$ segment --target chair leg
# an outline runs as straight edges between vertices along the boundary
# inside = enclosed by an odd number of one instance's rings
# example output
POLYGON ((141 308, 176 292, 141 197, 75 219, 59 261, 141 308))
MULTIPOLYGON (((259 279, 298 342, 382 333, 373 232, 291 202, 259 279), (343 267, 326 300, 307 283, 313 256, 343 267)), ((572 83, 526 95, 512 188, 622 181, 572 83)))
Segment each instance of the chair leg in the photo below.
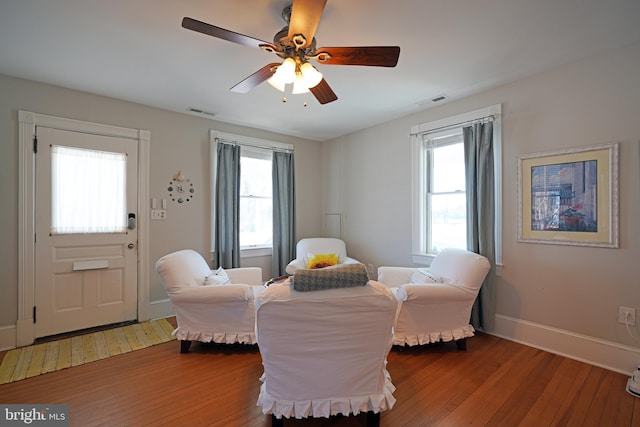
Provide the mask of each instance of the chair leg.
POLYGON ((394 345, 393 344, 392 349, 398 352, 403 352, 405 350, 405 346, 403 345, 394 345))
POLYGON ((372 412, 374 411, 368 411, 366 415, 366 427, 379 427, 380 425, 380 412, 376 413, 372 412))
POLYGON ((278 419, 275 415, 272 414, 272 427, 284 427, 284 417, 278 419))
POLYGON ((181 340, 180 342, 181 346, 180 349, 180 353, 188 353, 190 348, 191 342, 190 340, 181 340))
POLYGON ((458 350, 462 351, 466 351, 467 349, 466 337, 455 341, 458 350))

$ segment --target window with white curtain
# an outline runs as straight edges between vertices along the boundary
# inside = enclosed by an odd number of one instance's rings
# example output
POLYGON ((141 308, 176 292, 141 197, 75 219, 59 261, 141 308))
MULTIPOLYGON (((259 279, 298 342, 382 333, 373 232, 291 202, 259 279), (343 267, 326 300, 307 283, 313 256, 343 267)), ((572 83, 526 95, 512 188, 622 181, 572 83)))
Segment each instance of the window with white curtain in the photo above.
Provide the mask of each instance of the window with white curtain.
POLYGON ((60 146, 51 147, 52 185, 52 233, 59 234, 126 232, 126 154, 60 146))

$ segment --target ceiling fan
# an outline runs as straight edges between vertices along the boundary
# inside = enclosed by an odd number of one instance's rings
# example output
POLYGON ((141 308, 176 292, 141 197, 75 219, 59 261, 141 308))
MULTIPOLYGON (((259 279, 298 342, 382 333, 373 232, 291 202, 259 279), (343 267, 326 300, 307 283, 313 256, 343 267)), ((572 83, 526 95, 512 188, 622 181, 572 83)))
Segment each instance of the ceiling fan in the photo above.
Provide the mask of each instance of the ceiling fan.
POLYGON ((395 67, 399 58, 400 46, 332 47, 324 47, 316 49, 315 33, 324 10, 327 0, 293 0, 292 5, 285 7, 282 13, 283 19, 289 24, 275 34, 273 43, 267 42, 187 17, 183 18, 182 27, 221 39, 273 53, 283 59, 282 63, 274 62, 266 65, 231 88, 233 92, 246 93, 266 80, 280 91, 285 92, 286 85, 293 84, 292 94, 311 92, 320 103, 324 104, 337 100, 336 95, 321 74, 309 61, 314 60, 321 64, 395 67))

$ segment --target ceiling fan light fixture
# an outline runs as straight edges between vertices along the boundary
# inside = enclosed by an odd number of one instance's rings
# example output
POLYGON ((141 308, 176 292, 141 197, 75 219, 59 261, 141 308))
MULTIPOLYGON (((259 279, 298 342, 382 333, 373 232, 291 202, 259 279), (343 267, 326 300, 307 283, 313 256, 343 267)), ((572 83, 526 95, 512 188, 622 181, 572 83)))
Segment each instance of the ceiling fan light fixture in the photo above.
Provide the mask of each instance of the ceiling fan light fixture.
POLYGON ((304 62, 300 67, 300 71, 307 87, 308 88, 312 88, 318 85, 323 79, 323 75, 309 62, 304 62))
POLYGON ((277 69, 273 76, 271 77, 278 86, 282 86, 293 83, 296 77, 296 61, 292 58, 286 58, 283 62, 277 69))
POLYGON ((268 83, 273 87, 278 90, 282 92, 285 92, 285 84, 279 81, 272 76, 272 77, 267 80, 268 83))
POLYGON ((315 33, 324 11, 327 0, 290 0, 291 5, 285 7, 282 16, 287 25, 278 32, 271 43, 187 17, 183 17, 182 24, 183 28, 231 42, 259 49, 276 55, 284 61, 280 65, 276 62, 266 65, 231 88, 234 92, 245 93, 266 80, 275 88, 282 92, 291 90, 286 86, 293 84, 298 73, 305 82, 297 82, 295 93, 303 93, 310 90, 319 103, 323 105, 337 100, 338 98, 320 72, 308 62, 314 60, 327 65, 349 65, 387 67, 396 67, 400 52, 400 46, 373 46, 327 47, 316 49, 315 33))
POLYGON ((293 84, 292 94, 300 94, 307 93, 309 92, 309 88, 302 74, 297 74, 295 80, 293 84))

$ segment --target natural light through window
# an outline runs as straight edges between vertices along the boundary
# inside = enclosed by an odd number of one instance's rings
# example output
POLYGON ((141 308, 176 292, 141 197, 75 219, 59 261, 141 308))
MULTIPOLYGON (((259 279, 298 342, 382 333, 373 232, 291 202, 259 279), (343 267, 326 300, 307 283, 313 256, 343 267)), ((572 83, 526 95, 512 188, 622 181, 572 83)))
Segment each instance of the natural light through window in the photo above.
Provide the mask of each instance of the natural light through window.
MULTIPOLYGON (((218 165, 217 152, 219 143, 235 144, 240 147, 239 229, 240 256, 243 258, 269 256, 272 254, 273 240, 273 172, 272 168, 274 152, 278 150, 293 152, 293 146, 290 144, 211 130, 210 134, 211 154, 210 160, 211 170, 211 188, 217 188, 217 169, 218 165)), ((218 252, 215 246, 217 229, 216 208, 216 197, 212 197, 211 210, 211 252, 218 252)))
POLYGON ((250 149, 242 146, 241 153, 240 216, 240 245, 242 249, 253 248, 263 248, 272 246, 272 230, 273 226, 272 215, 272 151, 250 149))
POLYGON ((466 203, 464 157, 461 131, 453 135, 447 135, 448 140, 453 138, 455 142, 440 147, 428 148, 427 153, 431 173, 427 175, 428 184, 427 211, 429 217, 426 238, 428 242, 427 248, 429 253, 436 253, 446 247, 454 247, 466 249, 466 203))
POLYGON ((501 265, 501 189, 502 185, 501 156, 501 105, 497 104, 492 106, 429 122, 411 126, 412 153, 412 261, 417 264, 429 265, 437 253, 446 247, 468 249, 467 202, 468 194, 466 174, 465 145, 463 137, 463 128, 481 120, 492 120, 493 137, 492 152, 494 161, 495 227, 496 262, 501 265))
POLYGON ((58 234, 85 233, 101 233, 122 232, 126 231, 126 154, 58 146, 52 146, 51 151, 52 181, 52 232, 58 234))

